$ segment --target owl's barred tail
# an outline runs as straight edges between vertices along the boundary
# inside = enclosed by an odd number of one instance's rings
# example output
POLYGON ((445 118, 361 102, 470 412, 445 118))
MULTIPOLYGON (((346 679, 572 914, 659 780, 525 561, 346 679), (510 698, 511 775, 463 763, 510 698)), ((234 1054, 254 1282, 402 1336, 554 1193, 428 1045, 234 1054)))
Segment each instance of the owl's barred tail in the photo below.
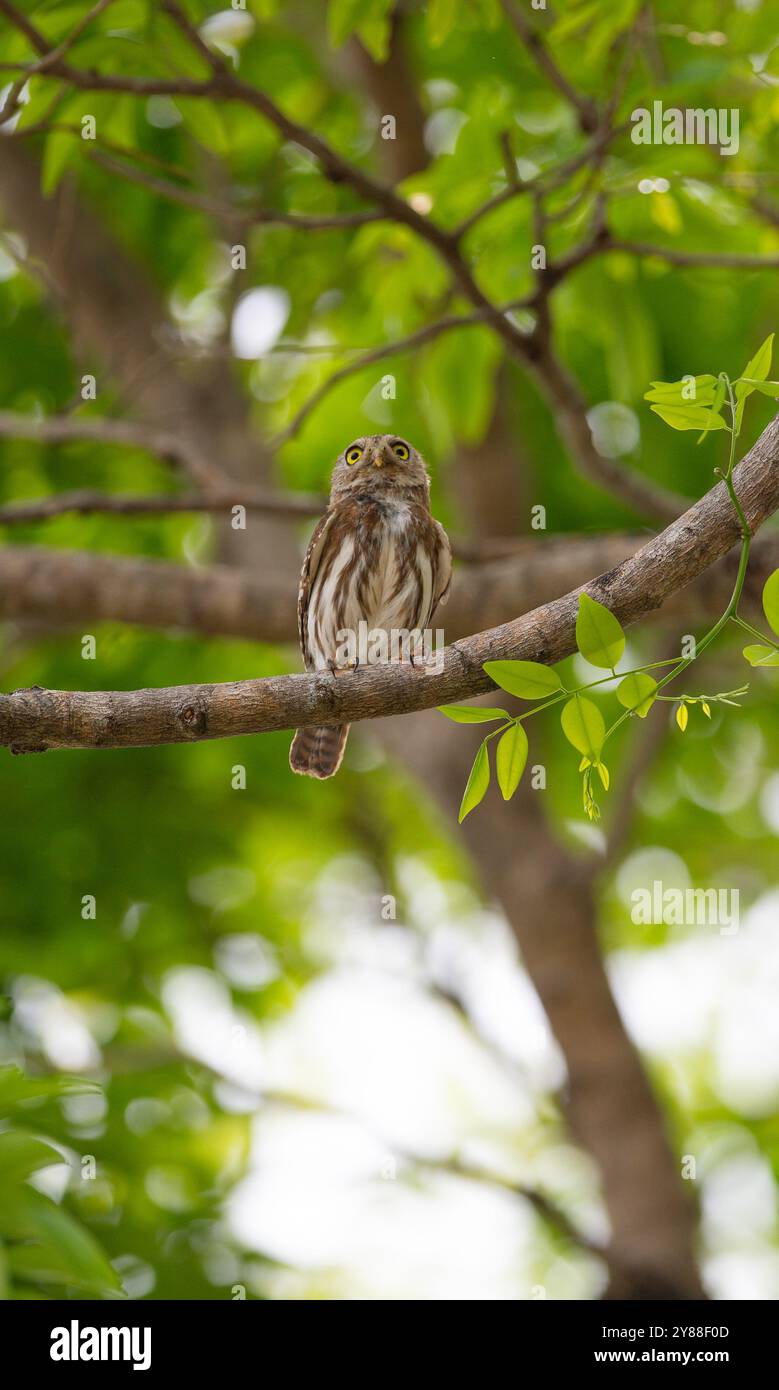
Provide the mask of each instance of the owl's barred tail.
POLYGON ((297 773, 323 779, 331 778, 339 769, 343 757, 350 725, 328 726, 308 727, 297 730, 292 741, 289 759, 292 770, 297 773))

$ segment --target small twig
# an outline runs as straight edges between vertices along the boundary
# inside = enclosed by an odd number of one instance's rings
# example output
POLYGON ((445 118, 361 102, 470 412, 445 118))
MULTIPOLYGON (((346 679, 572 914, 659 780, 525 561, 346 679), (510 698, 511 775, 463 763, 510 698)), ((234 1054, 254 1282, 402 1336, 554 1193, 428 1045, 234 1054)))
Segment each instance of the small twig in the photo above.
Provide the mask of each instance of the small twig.
POLYGON ((764 270, 779 268, 779 254, 764 256, 737 253, 685 251, 669 247, 657 246, 646 243, 610 238, 602 247, 603 252, 621 251, 641 257, 655 257, 673 265, 681 267, 699 267, 764 270))
POLYGON ((243 209, 202 196, 190 189, 161 178, 152 176, 109 157, 98 150, 89 151, 91 160, 107 170, 169 200, 199 211, 220 222, 246 228, 253 225, 279 225, 307 231, 351 229, 385 219, 383 213, 369 210, 316 215, 295 214, 273 209, 243 209))
POLYGON ((548 174, 540 174, 537 178, 524 183, 518 182, 503 189, 488 199, 459 223, 453 234, 458 243, 481 220, 514 198, 526 194, 537 194, 544 197, 560 187, 582 168, 591 164, 594 160, 601 161, 611 143, 630 129, 630 123, 624 123, 617 127, 603 126, 583 149, 548 174))
MULTIPOLYGON (((441 335, 456 329, 483 325, 486 317, 482 311, 467 315, 449 315, 424 326, 403 338, 374 348, 337 370, 304 402, 288 425, 270 441, 270 447, 278 449, 297 433, 314 409, 343 381, 366 368, 390 357, 399 355, 434 340, 441 335)), ((532 304, 533 296, 506 306, 501 312, 506 313, 532 304)))
POLYGON ((0 507, 0 525, 12 525, 48 520, 68 513, 89 514, 111 514, 129 516, 182 513, 187 512, 220 513, 240 504, 249 510, 287 517, 308 518, 320 515, 328 505, 324 495, 304 493, 275 493, 265 490, 236 486, 212 491, 206 496, 198 494, 164 494, 152 496, 119 494, 113 495, 87 489, 57 494, 26 502, 10 503, 0 507))
POLYGON ((549 81, 575 110, 582 132, 591 133, 598 128, 600 118, 596 103, 590 98, 578 92, 558 66, 538 33, 527 19, 523 10, 514 0, 502 0, 504 11, 526 48, 549 81))
POLYGON ((519 189, 520 183, 517 171, 516 159, 513 151, 512 132, 507 129, 502 131, 499 138, 505 173, 508 186, 515 190, 519 189))
POLYGON ((168 14, 196 51, 204 60, 207 66, 213 71, 219 73, 224 70, 224 62, 221 56, 215 52, 206 44, 196 26, 192 24, 175 0, 161 0, 160 8, 168 14))
MULTIPOLYGON (((109 494, 93 489, 80 489, 0 506, 0 524, 9 526, 47 521, 71 513, 82 515, 102 514, 123 516, 164 515, 187 513, 221 513, 240 505, 249 511, 293 519, 309 519, 321 516, 328 506, 327 495, 307 492, 276 492, 237 484, 203 494, 195 493, 145 495, 141 494, 109 494)), ((452 538, 453 555, 465 564, 481 565, 507 558, 518 553, 527 542, 520 537, 471 541, 452 538)))
POLYGON ((82 418, 74 416, 57 416, 38 419, 34 417, 0 410, 0 436, 31 439, 41 443, 56 444, 82 440, 105 444, 140 448, 167 460, 174 460, 206 488, 224 488, 224 480, 192 444, 171 433, 130 421, 105 418, 82 418))

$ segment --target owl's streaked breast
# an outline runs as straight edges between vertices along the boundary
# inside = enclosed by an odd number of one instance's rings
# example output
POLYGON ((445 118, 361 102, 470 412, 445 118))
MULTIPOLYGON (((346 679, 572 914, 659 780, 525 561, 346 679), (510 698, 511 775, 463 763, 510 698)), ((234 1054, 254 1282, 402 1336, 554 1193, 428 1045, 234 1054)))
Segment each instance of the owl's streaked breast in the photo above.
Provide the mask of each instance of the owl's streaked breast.
POLYGON ((306 629, 310 661, 313 668, 322 669, 334 660, 345 631, 358 633, 362 622, 371 630, 412 630, 427 623, 433 603, 435 549, 428 534, 432 521, 420 508, 400 500, 389 500, 343 509, 343 517, 335 517, 309 599, 306 629))

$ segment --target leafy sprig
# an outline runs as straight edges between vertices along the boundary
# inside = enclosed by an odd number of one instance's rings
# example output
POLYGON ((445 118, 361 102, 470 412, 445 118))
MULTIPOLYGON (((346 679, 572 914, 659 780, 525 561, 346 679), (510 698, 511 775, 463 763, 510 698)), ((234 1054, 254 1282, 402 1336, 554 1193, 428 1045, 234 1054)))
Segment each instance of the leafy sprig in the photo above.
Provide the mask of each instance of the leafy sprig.
MULTIPOLYGON (((535 703, 517 716, 493 707, 462 705, 441 706, 439 711, 457 723, 500 722, 480 743, 458 812, 460 823, 483 800, 491 781, 490 744, 497 738, 495 761, 498 784, 506 801, 517 789, 528 759, 529 745, 525 724, 529 718, 561 703, 560 723, 565 738, 580 755, 583 809, 590 820, 601 819, 595 788, 610 789, 610 773, 603 757, 604 748, 616 730, 629 718, 646 718, 656 702, 674 703, 676 724, 682 733, 687 729, 691 710, 698 709, 709 719, 712 705, 736 706, 749 687, 712 694, 664 694, 665 689, 702 655, 732 621, 756 640, 743 649, 750 666, 779 666, 779 642, 748 623, 738 614, 749 558, 751 532, 733 483, 736 448, 747 400, 755 391, 779 399, 779 382, 769 380, 774 334, 770 334, 734 381, 727 374, 687 376, 676 382, 653 382, 645 397, 655 413, 675 430, 699 430, 699 444, 712 432, 727 431, 731 437, 727 468, 713 470, 725 484, 740 522, 741 548, 737 576, 729 603, 716 622, 695 645, 691 655, 649 663, 626 672, 616 671, 625 651, 625 635, 617 616, 585 591, 580 594, 576 628, 576 647, 589 664, 611 674, 569 689, 556 668, 525 660, 488 661, 483 668, 497 686, 516 698, 535 703), (599 706, 585 693, 618 679, 615 695, 622 711, 608 728, 599 706)), ((779 638, 779 569, 770 575, 763 589, 763 611, 774 636, 779 638)))

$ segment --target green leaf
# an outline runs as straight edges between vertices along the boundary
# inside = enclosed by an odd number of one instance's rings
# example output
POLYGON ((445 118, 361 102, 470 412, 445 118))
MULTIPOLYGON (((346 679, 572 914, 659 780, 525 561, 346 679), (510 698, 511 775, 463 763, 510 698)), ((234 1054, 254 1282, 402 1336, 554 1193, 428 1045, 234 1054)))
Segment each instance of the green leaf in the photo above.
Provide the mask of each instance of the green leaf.
POLYGON ((763 589, 762 599, 763 609, 767 620, 773 632, 779 637, 779 570, 775 570, 768 578, 763 589))
POLYGON ((28 1132, 21 1130, 0 1131, 0 1180, 3 1184, 20 1183, 38 1170, 64 1161, 60 1152, 48 1142, 28 1132))
POLYGON ((499 687, 518 697, 531 700, 544 699, 561 691, 563 687, 559 676, 555 670, 540 663, 520 660, 512 660, 485 662, 483 669, 499 687))
POLYGON ((11 1065, 0 1068, 0 1116, 4 1116, 16 1106, 41 1099, 88 1093, 100 1095, 101 1089, 97 1082, 79 1079, 66 1076, 40 1077, 32 1078, 24 1075, 20 1068, 11 1065))
POLYGON ((556 43, 565 39, 569 39, 583 29, 602 13, 603 8, 601 0, 588 0, 590 2, 570 10, 555 21, 551 31, 556 43))
POLYGON ((576 626, 576 640, 580 652, 592 665, 613 670, 623 655, 625 644, 625 636, 619 621, 608 609, 585 593, 580 593, 579 598, 579 610, 576 626))
POLYGON ((489 786, 490 780, 490 771, 488 753, 486 744, 482 743, 479 747, 465 789, 459 811, 458 822, 462 823, 465 818, 482 800, 489 786))
MULTIPOLYGON (((716 402, 718 390, 716 377, 710 374, 700 375, 669 383, 657 381, 651 383, 651 389, 644 393, 644 399, 668 406, 712 406, 716 409, 716 402), (694 386, 694 395, 690 390, 694 386)), ((724 381, 722 385, 724 399, 724 381)))
POLYGON ((564 734, 570 743, 593 763, 598 762, 606 731, 603 717, 597 705, 593 701, 576 694, 564 707, 561 716, 561 723, 564 734))
POLYGON ((426 29, 427 37, 432 47, 436 47, 443 43, 456 26, 458 6, 457 0, 429 0, 426 16, 426 29))
POLYGON ((604 763, 600 761, 597 761, 596 766, 604 790, 608 791, 610 783, 610 775, 608 769, 604 763))
POLYGON ((518 785, 526 764, 528 753, 528 740, 523 725, 516 723, 499 738, 496 753, 496 768, 499 786, 505 801, 510 799, 518 785))
POLYGON ((640 718, 645 718, 654 703, 658 689, 657 682, 650 676, 643 672, 636 672, 628 675, 622 680, 616 691, 617 697, 621 704, 627 709, 634 711, 640 718))
POLYGON ((501 719, 508 720, 512 717, 505 710, 493 707, 483 707, 464 705, 447 705, 438 707, 439 711, 454 722, 463 723, 478 723, 495 721, 501 719))
POLYGON ((745 399, 738 399, 737 402, 735 416, 735 431, 738 436, 740 432, 742 424, 746 401, 745 399))
POLYGON ((779 649, 759 644, 748 645, 743 650, 743 655, 752 667, 779 667, 779 649))
POLYGON ((340 47, 353 33, 357 33, 376 61, 382 62, 386 59, 390 32, 390 14, 394 0, 330 0, 328 15, 328 36, 331 47, 340 47))
POLYGON ((747 385, 767 396, 775 398, 779 397, 779 382, 771 381, 747 381, 747 385))
POLYGON ((702 407, 690 405, 678 406, 652 404, 651 409, 673 428, 680 431, 689 430, 713 429, 717 430, 726 428, 726 423, 722 417, 702 407))
POLYGON ((11 1270, 27 1280, 33 1279, 58 1285, 70 1285, 84 1292, 100 1296, 115 1294, 121 1291, 120 1281, 100 1247, 88 1231, 48 1198, 28 1187, 18 1187, 11 1193, 3 1190, 0 1196, 0 1223, 7 1239, 15 1243, 8 1251, 11 1270))
POLYGON ((771 367, 772 353, 774 334, 772 333, 764 341, 754 356, 750 359, 735 386, 735 392, 737 400, 744 400, 755 388, 754 383, 766 380, 771 367))

